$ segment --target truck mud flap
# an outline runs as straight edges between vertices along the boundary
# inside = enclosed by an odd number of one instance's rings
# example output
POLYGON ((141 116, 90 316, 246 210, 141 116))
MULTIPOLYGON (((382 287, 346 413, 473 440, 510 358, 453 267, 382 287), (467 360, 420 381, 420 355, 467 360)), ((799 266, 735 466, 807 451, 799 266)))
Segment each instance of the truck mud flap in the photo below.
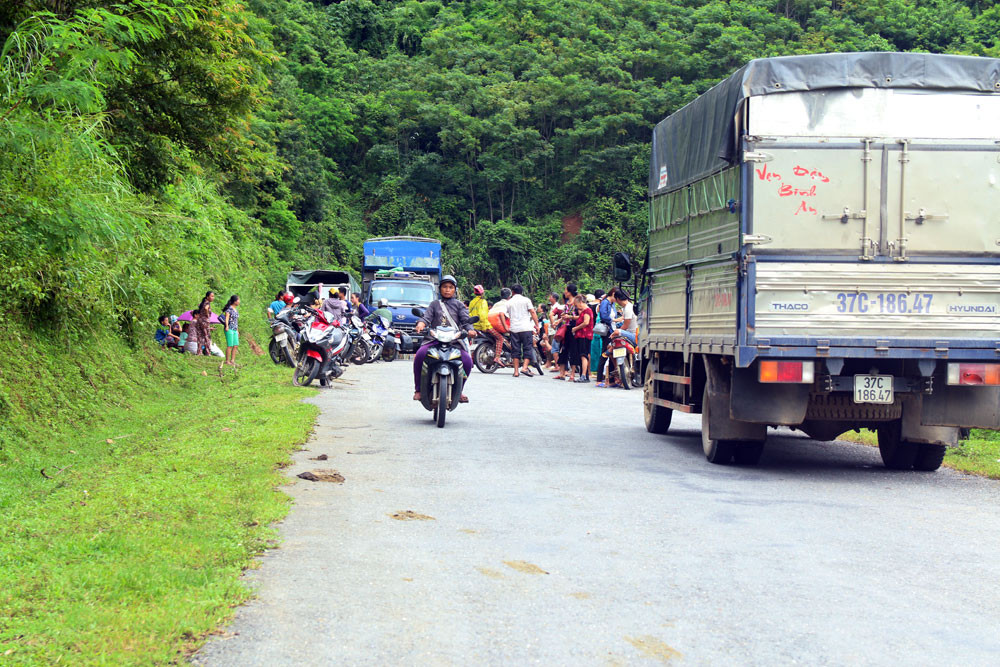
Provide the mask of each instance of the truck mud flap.
POLYGON ((708 398, 711 402, 709 409, 710 420, 708 438, 717 440, 765 441, 767 424, 748 420, 738 420, 732 417, 727 406, 731 401, 733 387, 729 373, 731 366, 722 364, 717 358, 705 357, 707 392, 708 398))
POLYGON ((1000 388, 976 386, 967 387, 961 386, 952 386, 935 383, 934 393, 923 396, 921 423, 928 426, 950 426, 992 429, 1000 429, 1000 388))
POLYGON ((794 425, 800 424, 805 420, 811 386, 798 384, 775 384, 763 385, 758 381, 756 365, 749 368, 733 368, 732 389, 730 401, 730 415, 736 420, 766 424, 794 425))
POLYGON ((958 433, 959 429, 953 426, 929 426, 921 423, 923 395, 910 395, 902 397, 903 408, 901 426, 901 439, 907 442, 951 446, 956 446, 958 439, 958 433))

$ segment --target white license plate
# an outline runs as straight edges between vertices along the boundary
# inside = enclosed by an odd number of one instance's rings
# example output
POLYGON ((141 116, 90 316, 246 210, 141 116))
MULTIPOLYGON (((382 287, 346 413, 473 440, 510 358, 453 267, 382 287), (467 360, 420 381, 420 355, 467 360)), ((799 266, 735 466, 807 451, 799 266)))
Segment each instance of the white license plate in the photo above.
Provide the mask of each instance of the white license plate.
POLYGON ((889 375, 855 375, 854 396, 854 403, 861 403, 890 404, 894 402, 893 377, 889 375))
POLYGON ((624 358, 627 354, 627 348, 615 348, 613 351, 613 358, 624 358))
POLYGON ((287 339, 287 334, 285 333, 280 333, 276 335, 275 336, 275 340, 281 342, 279 341, 283 341, 287 339))

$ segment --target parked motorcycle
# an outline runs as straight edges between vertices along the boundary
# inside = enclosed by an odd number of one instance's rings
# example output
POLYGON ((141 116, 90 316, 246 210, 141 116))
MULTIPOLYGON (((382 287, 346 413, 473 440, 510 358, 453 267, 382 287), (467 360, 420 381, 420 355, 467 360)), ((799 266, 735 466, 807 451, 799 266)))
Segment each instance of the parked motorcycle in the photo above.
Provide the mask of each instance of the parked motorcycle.
POLYGON ((350 341, 346 331, 330 322, 322 311, 307 307, 303 307, 306 317, 304 330, 301 338, 297 362, 293 375, 293 384, 297 386, 307 386, 318 378, 322 386, 326 386, 330 380, 341 376, 345 369, 340 365, 343 352, 347 349, 350 341))
POLYGON ((617 376, 622 388, 627 390, 631 387, 642 387, 643 383, 635 366, 636 352, 636 347, 625 338, 619 335, 612 337, 607 347, 608 365, 607 371, 610 382, 613 376, 617 376))
POLYGON ((371 339, 371 350, 368 361, 373 362, 379 359, 389 362, 396 358, 400 342, 397 338, 397 332, 390 328, 388 322, 382 317, 378 317, 365 322, 365 329, 371 339))
MULTIPOLYGON (((496 357, 496 344, 493 339, 484 335, 481 341, 477 343, 472 355, 474 363, 480 372, 488 374, 494 373, 500 366, 496 357)), ((504 336, 500 361, 508 368, 512 366, 513 362, 511 354, 511 348, 508 336, 504 336)))
MULTIPOLYGON (((420 380, 421 402, 424 408, 431 412, 438 427, 444 428, 447 412, 453 410, 459 405, 466 378, 461 357, 463 341, 467 334, 450 326, 441 326, 427 330, 427 337, 435 343, 428 351, 422 367, 420 380)), ((418 317, 423 317, 423 311, 415 307, 411 312, 418 317)), ((479 321, 474 316, 472 321, 479 321)))
MULTIPOLYGON (((296 366, 296 350, 303 325, 303 319, 300 313, 300 309, 296 307, 285 308, 271 322, 272 337, 268 347, 270 357, 275 364, 284 364, 291 367, 296 366)), ((297 297, 293 303, 298 303, 297 297)))
MULTIPOLYGON (((496 357, 495 340, 484 335, 482 340, 477 344, 472 353, 474 363, 480 372, 489 374, 493 373, 500 367, 496 357)), ((504 335, 502 350, 500 359, 507 368, 513 367, 512 349, 509 335, 504 335)), ((533 355, 531 364, 539 375, 544 375, 539 360, 538 352, 533 347, 533 355)))
POLYGON ((368 363, 371 352, 371 338, 362 321, 357 315, 352 315, 345 326, 347 332, 350 340, 350 347, 346 356, 348 360, 357 365, 368 363))

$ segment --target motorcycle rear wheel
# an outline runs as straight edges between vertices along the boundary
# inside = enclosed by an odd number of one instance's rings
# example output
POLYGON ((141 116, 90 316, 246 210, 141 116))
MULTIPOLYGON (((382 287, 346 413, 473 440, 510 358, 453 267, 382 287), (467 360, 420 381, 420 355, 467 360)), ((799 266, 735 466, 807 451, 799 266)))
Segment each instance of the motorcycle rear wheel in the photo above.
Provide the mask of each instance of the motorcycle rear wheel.
POLYGON ((485 342, 476 347, 474 361, 477 368, 480 372, 488 374, 494 373, 498 367, 495 358, 495 345, 491 342, 485 342))
POLYGON ((280 346, 276 340, 272 338, 269 344, 268 349, 271 360, 276 364, 280 365, 282 362, 280 346))
POLYGON ((387 362, 391 362, 395 360, 398 354, 397 350, 395 346, 384 346, 383 348, 381 357, 383 361, 387 362))

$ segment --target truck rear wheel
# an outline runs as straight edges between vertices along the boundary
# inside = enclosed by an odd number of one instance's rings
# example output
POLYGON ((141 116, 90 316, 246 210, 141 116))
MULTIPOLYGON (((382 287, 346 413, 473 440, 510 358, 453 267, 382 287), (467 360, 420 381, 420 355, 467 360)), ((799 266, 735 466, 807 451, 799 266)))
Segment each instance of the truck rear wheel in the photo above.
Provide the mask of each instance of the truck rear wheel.
POLYGON ((946 450, 946 445, 930 444, 920 444, 917 448, 917 453, 913 465, 914 469, 920 471, 935 471, 942 465, 946 450))
POLYGON ((647 431, 651 433, 664 434, 668 432, 672 417, 673 410, 653 403, 652 399, 657 397, 655 381, 652 376, 652 367, 650 366, 647 372, 647 377, 644 386, 644 420, 647 431))
POLYGON ((710 404, 708 387, 706 382, 702 402, 702 440, 704 453, 710 463, 724 465, 731 462, 737 449, 735 441, 709 439, 710 412, 709 405, 710 404))
POLYGON ((901 436, 901 422, 898 420, 878 427, 877 431, 880 455, 886 468, 897 470, 908 470, 913 468, 920 448, 917 444, 904 441, 901 436))

